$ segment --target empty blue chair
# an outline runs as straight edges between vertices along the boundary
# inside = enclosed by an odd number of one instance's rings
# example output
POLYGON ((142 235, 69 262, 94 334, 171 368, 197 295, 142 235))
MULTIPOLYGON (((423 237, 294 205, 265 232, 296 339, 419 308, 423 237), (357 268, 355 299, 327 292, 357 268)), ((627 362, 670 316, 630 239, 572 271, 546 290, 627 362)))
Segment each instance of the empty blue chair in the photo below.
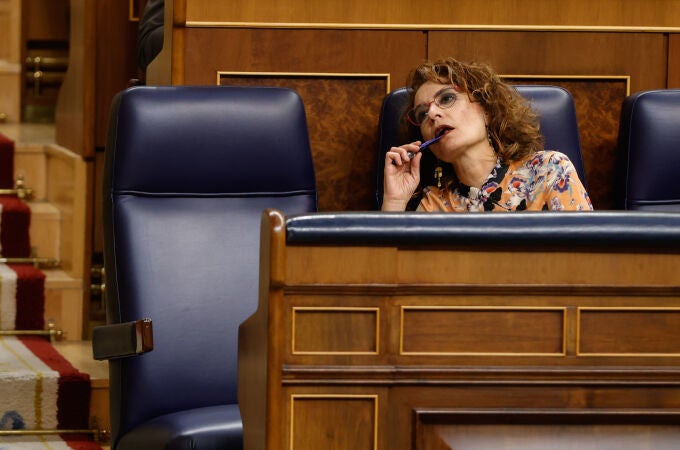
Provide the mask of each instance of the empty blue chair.
POLYGON ((315 211, 318 202, 304 107, 300 98, 293 90, 262 87, 133 87, 117 95, 112 104, 106 149, 105 177, 103 189, 107 324, 93 331, 94 358, 109 360, 112 449, 241 449, 242 428, 237 398, 237 340, 239 324, 256 310, 258 298, 260 222, 264 208, 278 208, 290 214, 315 211))
POLYGON ((680 188, 676 179, 677 171, 680 166, 680 89, 641 91, 629 96, 623 101, 619 131, 619 154, 621 158, 620 170, 618 174, 624 185, 616 191, 622 196, 621 207, 630 210, 680 212, 680 188))

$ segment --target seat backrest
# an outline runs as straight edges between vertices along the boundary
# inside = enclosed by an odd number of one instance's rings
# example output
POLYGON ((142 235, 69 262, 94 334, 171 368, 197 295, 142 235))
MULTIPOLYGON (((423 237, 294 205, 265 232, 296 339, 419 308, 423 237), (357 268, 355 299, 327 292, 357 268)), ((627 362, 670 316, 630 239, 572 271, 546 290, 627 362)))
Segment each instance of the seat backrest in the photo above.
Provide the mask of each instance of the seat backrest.
POLYGON ((292 213, 316 211, 317 200, 314 172, 304 108, 301 99, 293 90, 262 87, 139 87, 128 88, 113 99, 107 140, 104 187, 104 219, 105 267, 107 274, 107 322, 120 323, 151 317, 154 329, 154 350, 141 356, 110 361, 111 421, 113 438, 156 416, 183 410, 237 402, 237 345, 238 325, 256 310, 258 298, 260 220, 264 208, 275 208, 292 213))
POLYGON ((616 191, 622 192, 622 200, 618 206, 631 210, 670 211, 680 212, 680 187, 675 180, 677 170, 680 165, 680 89, 641 91, 627 97, 624 101, 622 107, 619 132, 619 154, 621 158, 620 170, 618 175, 625 185, 616 191))
MULTIPOLYGON (((546 149, 557 150, 567 155, 573 163, 581 181, 585 186, 586 182, 575 108, 573 98, 567 90, 559 86, 536 85, 515 85, 519 93, 530 101, 533 108, 539 114, 540 126, 546 149)), ((402 87, 386 95, 383 102, 379 122, 378 153, 376 191, 376 205, 378 209, 382 203, 383 181, 383 171, 385 154, 392 146, 398 146, 421 137, 404 135, 407 129, 404 125, 404 114, 408 106, 408 88, 402 87)))

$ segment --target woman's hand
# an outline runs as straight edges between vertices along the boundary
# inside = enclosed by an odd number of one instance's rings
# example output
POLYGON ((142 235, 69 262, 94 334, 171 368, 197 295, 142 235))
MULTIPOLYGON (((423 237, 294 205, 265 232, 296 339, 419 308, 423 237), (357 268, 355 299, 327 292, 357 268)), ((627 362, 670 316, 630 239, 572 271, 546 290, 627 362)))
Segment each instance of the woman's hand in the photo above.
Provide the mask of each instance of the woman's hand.
POLYGON ((418 186, 420 179, 420 162, 422 155, 419 150, 420 140, 400 147, 392 147, 386 154, 384 168, 384 178, 382 211, 404 211, 415 190, 418 186), (413 158, 409 158, 408 152, 414 152, 413 158))

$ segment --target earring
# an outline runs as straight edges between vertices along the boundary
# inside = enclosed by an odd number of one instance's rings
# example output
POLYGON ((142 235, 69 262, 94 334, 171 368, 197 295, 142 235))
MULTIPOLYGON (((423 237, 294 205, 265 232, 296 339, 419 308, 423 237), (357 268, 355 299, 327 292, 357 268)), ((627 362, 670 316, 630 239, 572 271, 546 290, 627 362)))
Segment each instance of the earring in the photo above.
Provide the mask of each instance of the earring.
POLYGON ((493 147, 494 147, 491 133, 489 128, 487 124, 486 129, 487 133, 487 137, 489 144, 493 147))
POLYGON ((436 182, 438 188, 441 188, 441 180, 443 172, 442 166, 441 165, 441 161, 438 160, 435 167, 434 172, 434 178, 436 182))

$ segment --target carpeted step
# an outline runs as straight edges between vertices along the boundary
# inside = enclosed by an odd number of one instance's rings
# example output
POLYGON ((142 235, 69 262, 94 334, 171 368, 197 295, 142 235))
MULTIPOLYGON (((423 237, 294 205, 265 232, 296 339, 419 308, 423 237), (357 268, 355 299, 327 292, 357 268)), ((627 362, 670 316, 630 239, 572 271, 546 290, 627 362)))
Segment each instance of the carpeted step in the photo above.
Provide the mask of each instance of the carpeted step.
MULTIPOLYGON (((36 336, 2 336, 0 340, 0 430, 83 430, 89 428, 90 376, 81 372, 73 367, 45 338, 36 336)), ((60 434, 62 435, 37 435, 14 437, 0 436, 0 443, 7 444, 12 443, 11 448, 20 448, 19 443, 35 446, 26 448, 36 448, 48 442, 59 446, 52 448, 67 448, 100 449, 99 445, 95 443, 90 435, 60 434), (69 446, 68 441, 74 441, 79 447, 69 446)))
MULTIPOLYGON (((97 450, 102 449, 89 434, 77 435, 68 433, 7 436, 1 431, 14 430, 86 430, 90 428, 90 397, 91 381, 88 374, 77 369, 59 353, 46 336, 0 336, 0 448, 35 449, 39 448, 97 450)), ((29 264, 0 264, 0 330, 45 330, 45 304, 46 276, 42 271, 29 264)), ((30 239, 31 211, 27 204, 14 196, 0 194, 0 255, 4 257, 31 257, 31 243, 30 239)), ((13 188, 14 143, 0 134, 0 188, 13 188)), ((81 315, 82 307, 76 314, 81 315)))

